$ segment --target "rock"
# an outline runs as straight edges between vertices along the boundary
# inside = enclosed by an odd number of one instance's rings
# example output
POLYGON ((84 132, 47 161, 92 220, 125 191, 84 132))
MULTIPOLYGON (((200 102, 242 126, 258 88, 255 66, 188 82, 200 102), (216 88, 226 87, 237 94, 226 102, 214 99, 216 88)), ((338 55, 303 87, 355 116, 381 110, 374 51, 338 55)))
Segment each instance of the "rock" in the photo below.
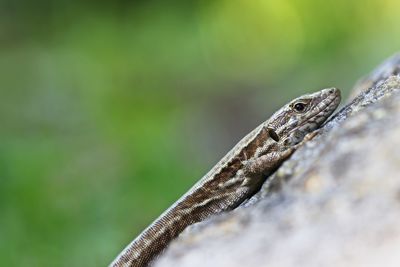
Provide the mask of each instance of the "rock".
POLYGON ((400 56, 396 55, 387 61, 354 88, 359 93, 323 126, 317 136, 302 147, 266 182, 261 190, 249 201, 235 210, 194 225, 185 230, 179 237, 155 263, 156 267, 179 266, 192 267, 286 266, 399 266, 400 260, 400 168, 400 68, 400 56))

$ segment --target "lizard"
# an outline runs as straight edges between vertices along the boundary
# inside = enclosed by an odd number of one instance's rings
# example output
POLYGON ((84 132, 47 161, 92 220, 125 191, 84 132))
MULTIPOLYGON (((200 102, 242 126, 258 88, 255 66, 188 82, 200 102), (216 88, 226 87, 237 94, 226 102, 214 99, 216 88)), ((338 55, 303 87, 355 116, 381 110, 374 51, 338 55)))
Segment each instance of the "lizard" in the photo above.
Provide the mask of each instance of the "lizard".
POLYGON ((257 192, 268 177, 277 170, 280 165, 291 156, 296 149, 305 142, 315 136, 316 131, 329 117, 339 105, 341 98, 340 90, 336 88, 329 88, 298 97, 285 105, 246 136, 232 149, 185 194, 163 213, 123 250, 108 267, 142 267, 149 266, 185 228, 192 224, 202 221, 213 215, 234 209, 257 192))

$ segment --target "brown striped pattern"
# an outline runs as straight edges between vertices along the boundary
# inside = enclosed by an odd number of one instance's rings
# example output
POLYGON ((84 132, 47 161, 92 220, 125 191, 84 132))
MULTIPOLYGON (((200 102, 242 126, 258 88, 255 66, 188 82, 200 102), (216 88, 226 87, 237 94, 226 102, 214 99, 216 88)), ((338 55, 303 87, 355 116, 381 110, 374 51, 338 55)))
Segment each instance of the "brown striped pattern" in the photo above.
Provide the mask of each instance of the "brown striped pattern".
POLYGON ((297 98, 286 105, 272 115, 270 119, 263 123, 245 137, 193 187, 128 245, 110 265, 114 267, 128 266, 133 267, 144 267, 149 265, 168 245, 174 239, 189 225, 203 220, 215 214, 235 208, 258 191, 265 179, 279 167, 294 151, 298 143, 302 141, 305 135, 316 129, 333 113, 340 101, 340 90, 331 88, 297 98), (294 106, 299 103, 304 106, 304 110, 298 111, 294 106), (269 137, 273 134, 273 138, 269 137))

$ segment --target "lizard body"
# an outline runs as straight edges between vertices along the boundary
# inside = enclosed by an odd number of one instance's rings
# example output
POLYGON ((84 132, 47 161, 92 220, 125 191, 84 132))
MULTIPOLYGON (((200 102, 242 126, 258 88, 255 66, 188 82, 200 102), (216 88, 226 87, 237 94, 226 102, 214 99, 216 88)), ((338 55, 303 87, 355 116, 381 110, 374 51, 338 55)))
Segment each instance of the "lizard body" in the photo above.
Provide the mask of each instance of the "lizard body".
POLYGON ((234 209, 257 192, 265 180, 294 152, 306 135, 321 126, 324 121, 330 116, 337 107, 340 101, 340 91, 335 88, 330 88, 297 98, 285 105, 245 137, 185 194, 160 216, 123 250, 110 265, 110 267, 145 267, 167 247, 169 243, 183 231, 187 226, 203 220, 214 214, 234 209))

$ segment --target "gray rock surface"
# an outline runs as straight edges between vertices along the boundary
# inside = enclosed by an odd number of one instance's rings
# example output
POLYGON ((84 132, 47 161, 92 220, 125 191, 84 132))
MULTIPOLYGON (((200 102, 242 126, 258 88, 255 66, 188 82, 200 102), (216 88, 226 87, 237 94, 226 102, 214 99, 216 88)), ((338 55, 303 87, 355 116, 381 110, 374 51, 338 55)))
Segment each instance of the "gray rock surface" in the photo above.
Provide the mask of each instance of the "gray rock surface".
POLYGON ((400 55, 391 58, 355 86, 358 95, 345 106, 321 129, 320 134, 297 151, 264 185, 261 191, 248 202, 235 210, 190 227, 180 235, 154 265, 158 267, 186 267, 287 266, 400 266, 400 192, 400 75, 400 55))

